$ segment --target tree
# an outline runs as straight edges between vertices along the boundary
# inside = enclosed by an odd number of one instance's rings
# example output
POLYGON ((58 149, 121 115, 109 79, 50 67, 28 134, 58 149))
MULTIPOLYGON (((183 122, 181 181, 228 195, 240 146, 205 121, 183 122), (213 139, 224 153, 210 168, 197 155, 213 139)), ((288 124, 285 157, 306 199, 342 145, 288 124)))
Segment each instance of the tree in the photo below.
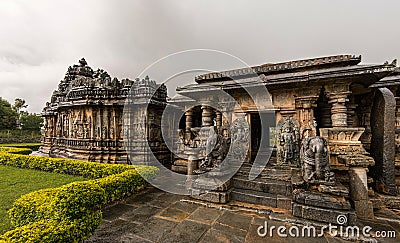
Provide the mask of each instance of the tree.
POLYGON ((0 98, 0 130, 11 129, 15 129, 17 125, 18 113, 14 110, 9 102, 1 97, 0 98))
POLYGON ((30 113, 25 112, 21 112, 20 120, 20 123, 22 130, 36 131, 40 131, 40 130, 43 125, 43 118, 38 115, 34 113, 28 114, 30 113))
POLYGON ((12 107, 14 111, 17 111, 15 112, 20 113, 20 112, 22 108, 26 108, 29 106, 26 103, 26 101, 20 98, 16 98, 12 107))

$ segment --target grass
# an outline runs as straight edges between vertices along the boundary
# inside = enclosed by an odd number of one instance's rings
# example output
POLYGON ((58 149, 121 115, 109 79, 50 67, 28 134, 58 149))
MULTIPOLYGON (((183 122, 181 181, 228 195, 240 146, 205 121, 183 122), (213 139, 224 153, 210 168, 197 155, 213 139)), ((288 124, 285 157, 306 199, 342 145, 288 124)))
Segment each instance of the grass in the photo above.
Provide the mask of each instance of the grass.
POLYGON ((82 177, 53 173, 27 169, 23 169, 0 165, 0 235, 13 228, 6 212, 12 207, 13 202, 21 196, 30 192, 46 188, 51 188, 56 187, 76 181, 82 181, 87 179, 82 177))

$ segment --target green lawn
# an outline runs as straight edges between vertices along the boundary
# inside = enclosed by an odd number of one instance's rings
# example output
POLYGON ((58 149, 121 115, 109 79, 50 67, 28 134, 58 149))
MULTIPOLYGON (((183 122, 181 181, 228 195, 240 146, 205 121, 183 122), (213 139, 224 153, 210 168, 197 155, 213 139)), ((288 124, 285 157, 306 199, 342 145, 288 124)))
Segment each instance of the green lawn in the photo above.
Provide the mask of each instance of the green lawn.
POLYGON ((7 212, 12 206, 13 202, 21 196, 30 192, 35 191, 40 189, 56 187, 75 181, 87 180, 85 178, 81 177, 67 175, 33 170, 27 169, 23 169, 0 165, 0 235, 11 229, 10 222, 8 218, 7 212))

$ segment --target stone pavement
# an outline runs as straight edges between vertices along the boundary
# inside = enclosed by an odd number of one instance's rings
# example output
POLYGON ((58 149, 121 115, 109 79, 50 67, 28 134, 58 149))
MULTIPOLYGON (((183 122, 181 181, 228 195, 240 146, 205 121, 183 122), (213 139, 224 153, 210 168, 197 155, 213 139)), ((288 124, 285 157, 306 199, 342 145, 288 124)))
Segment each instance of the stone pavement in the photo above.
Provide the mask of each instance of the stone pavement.
MULTIPOLYGON (((199 202, 195 203, 188 197, 166 193, 151 187, 144 191, 108 207, 103 210, 103 221, 100 227, 86 243, 103 242, 212 242, 283 242, 347 242, 337 237, 334 238, 327 234, 321 237, 311 238, 307 237, 303 238, 279 237, 276 229, 281 226, 289 227, 300 224, 295 218, 282 213, 273 212, 269 210, 258 213, 253 210, 239 210, 233 207, 219 208, 215 205, 206 205, 199 202), (264 237, 258 236, 257 229, 266 222, 269 228, 276 227, 272 238, 268 235, 264 237)), ((400 232, 400 216, 383 211, 379 216, 380 220, 359 222, 362 224, 370 226, 375 230, 392 230, 396 232, 397 239, 384 239, 379 242, 399 242, 400 232), (381 219, 388 217, 395 219, 390 221, 381 219)))

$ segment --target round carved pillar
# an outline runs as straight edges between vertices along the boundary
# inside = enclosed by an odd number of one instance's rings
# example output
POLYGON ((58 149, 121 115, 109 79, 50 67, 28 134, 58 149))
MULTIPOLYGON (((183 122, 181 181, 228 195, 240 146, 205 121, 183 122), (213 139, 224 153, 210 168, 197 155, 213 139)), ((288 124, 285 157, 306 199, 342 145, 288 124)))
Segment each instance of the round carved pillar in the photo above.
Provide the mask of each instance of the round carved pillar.
POLYGON ((202 111, 202 127, 213 126, 212 112, 210 107, 204 105, 201 107, 202 111))
POLYGON ((191 127, 192 129, 193 119, 193 111, 190 109, 185 112, 185 130, 186 132, 190 132, 191 127))
POLYGON ((358 127, 358 118, 356 112, 357 104, 355 104, 354 99, 354 97, 352 97, 350 98, 350 102, 347 106, 347 123, 348 127, 358 127))
POLYGON ((216 111, 216 124, 218 130, 222 125, 222 115, 220 111, 216 111))
POLYGON ((347 97, 349 93, 345 93, 347 94, 341 94, 329 95, 329 103, 332 105, 331 112, 332 127, 347 127, 347 111, 346 102, 348 101, 347 97))
POLYGON ((336 83, 331 85, 326 86, 326 90, 328 99, 329 99, 328 103, 332 105, 331 109, 331 113, 332 127, 347 127, 348 125, 347 121, 348 109, 345 103, 349 101, 348 97, 351 93, 350 89, 349 88, 349 84, 345 83, 336 83))

